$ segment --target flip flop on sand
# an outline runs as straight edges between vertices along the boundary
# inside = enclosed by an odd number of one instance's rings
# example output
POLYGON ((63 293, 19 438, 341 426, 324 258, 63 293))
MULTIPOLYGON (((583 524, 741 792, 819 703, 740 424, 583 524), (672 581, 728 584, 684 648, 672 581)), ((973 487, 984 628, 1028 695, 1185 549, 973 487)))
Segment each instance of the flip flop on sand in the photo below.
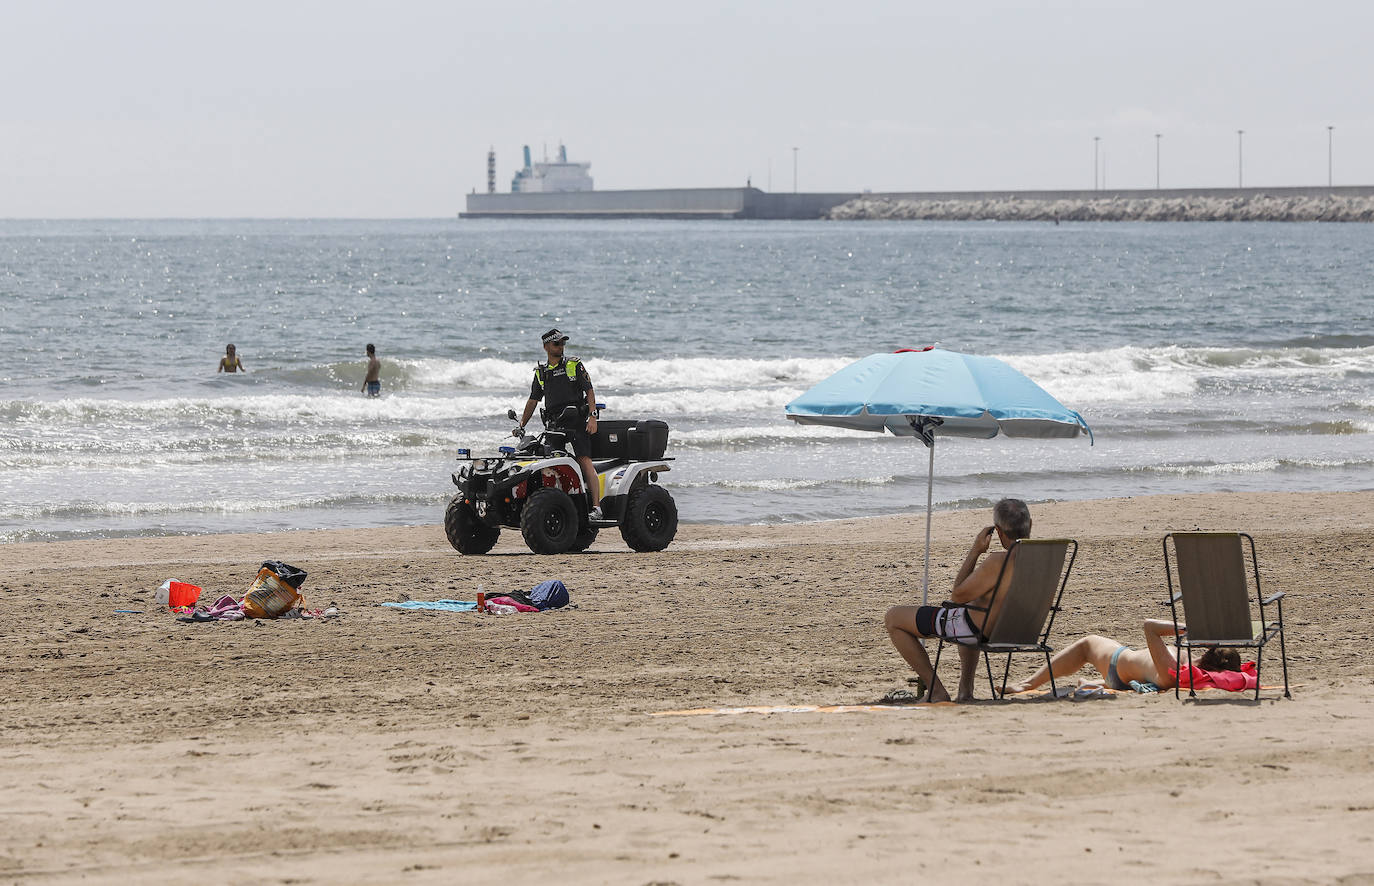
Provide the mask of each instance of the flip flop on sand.
POLYGON ((897 705, 916 704, 924 701, 924 686, 918 684, 916 693, 905 689, 897 689, 890 691, 877 701, 870 704, 878 705, 897 705))
POLYGON ((1070 697, 1075 701, 1114 697, 1112 693, 1099 684, 1093 683, 1085 683, 1075 688, 1070 697))

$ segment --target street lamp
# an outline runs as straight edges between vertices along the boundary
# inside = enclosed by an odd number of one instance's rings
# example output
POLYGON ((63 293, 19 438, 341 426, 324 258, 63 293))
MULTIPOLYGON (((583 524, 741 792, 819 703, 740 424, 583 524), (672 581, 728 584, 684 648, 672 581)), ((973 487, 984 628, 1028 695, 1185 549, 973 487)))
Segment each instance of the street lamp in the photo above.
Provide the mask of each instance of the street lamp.
POLYGON ((1156 190, 1160 190, 1160 141, 1162 137, 1161 133, 1155 133, 1156 145, 1156 190))
POLYGON ((1327 128, 1328 132, 1328 188, 1331 188, 1333 180, 1332 173, 1332 142, 1334 126, 1328 124, 1327 128))
POLYGON ((798 148, 794 146, 792 149, 793 153, 794 167, 794 194, 797 193, 797 156, 798 148))
POLYGON ((1244 130, 1238 128, 1237 132, 1238 138, 1238 189, 1243 188, 1243 138, 1244 130))
POLYGON ((1094 148, 1094 174, 1093 191, 1097 190, 1099 181, 1099 163, 1098 159, 1100 136, 1093 136, 1094 148))

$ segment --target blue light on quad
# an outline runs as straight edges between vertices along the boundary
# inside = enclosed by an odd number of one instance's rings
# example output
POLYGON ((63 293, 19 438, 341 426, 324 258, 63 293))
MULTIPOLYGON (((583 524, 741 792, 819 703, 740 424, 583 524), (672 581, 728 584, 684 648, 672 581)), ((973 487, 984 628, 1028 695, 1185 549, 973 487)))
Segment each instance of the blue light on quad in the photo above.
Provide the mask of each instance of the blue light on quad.
POLYGON ((515 450, 514 447, 506 446, 499 446, 499 452, 505 455, 509 455, 514 454, 515 450))
POLYGON ((470 455, 470 449, 466 448, 461 448, 457 450, 458 456, 462 457, 466 457, 470 455))

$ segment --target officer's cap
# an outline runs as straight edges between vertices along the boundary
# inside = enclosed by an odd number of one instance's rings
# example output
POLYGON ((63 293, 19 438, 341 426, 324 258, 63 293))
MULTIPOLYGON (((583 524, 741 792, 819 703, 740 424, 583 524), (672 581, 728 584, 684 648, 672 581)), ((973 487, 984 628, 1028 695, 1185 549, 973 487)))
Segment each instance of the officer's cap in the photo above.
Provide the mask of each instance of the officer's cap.
POLYGON ((560 342, 565 342, 569 340, 569 336, 561 333, 556 327, 546 332, 541 336, 541 342, 545 344, 560 342))

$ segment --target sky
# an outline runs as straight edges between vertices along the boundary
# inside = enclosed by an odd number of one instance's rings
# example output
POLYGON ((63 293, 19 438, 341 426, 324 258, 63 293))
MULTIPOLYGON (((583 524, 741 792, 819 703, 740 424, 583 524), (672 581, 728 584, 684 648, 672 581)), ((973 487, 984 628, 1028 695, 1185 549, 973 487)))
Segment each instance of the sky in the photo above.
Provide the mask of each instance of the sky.
POLYGON ((0 218, 343 217, 452 217, 469 191, 486 189, 486 151, 496 150, 498 191, 507 191, 526 143, 537 158, 565 143, 570 160, 590 162, 597 189, 742 186, 805 191, 1147 188, 1162 187, 1304 186, 1374 184, 1374 4, 1363 2, 1033 2, 826 0, 471 2, 464 0, 165 2, 159 0, 6 0, 6 51, 0 54, 0 218))

